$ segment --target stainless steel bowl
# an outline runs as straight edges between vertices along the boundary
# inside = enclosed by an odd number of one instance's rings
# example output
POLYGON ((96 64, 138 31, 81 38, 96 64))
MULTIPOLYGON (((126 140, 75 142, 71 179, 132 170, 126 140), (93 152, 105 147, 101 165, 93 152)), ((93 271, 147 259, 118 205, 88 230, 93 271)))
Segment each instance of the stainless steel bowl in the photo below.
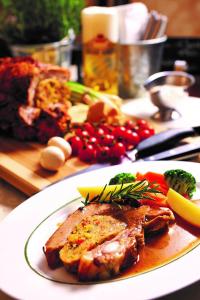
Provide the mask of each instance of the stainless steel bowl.
POLYGON ((177 86, 181 86, 185 88, 187 88, 194 84, 195 83, 195 79, 194 76, 188 73, 180 71, 166 71, 162 72, 156 73, 152 75, 145 81, 144 85, 147 90, 150 90, 152 87, 161 85, 168 84, 177 86))
POLYGON ((152 118, 158 121, 167 121, 174 120, 180 117, 182 115, 174 108, 173 107, 173 103, 169 105, 166 105, 166 102, 162 99, 160 89, 161 91, 162 86, 173 86, 182 87, 184 91, 185 90, 186 90, 195 83, 195 79, 194 76, 188 73, 180 71, 164 71, 166 72, 162 72, 156 73, 152 75, 145 81, 144 86, 146 89, 150 94, 150 98, 153 104, 158 107, 158 111, 152 116, 152 118))

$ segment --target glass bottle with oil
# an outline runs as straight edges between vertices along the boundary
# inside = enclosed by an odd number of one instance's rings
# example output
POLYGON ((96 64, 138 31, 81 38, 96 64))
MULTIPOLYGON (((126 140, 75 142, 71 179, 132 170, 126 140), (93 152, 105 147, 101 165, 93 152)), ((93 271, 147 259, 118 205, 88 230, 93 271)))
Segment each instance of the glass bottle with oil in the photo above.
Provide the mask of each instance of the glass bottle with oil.
POLYGON ((118 92, 118 71, 117 64, 118 56, 117 52, 118 34, 118 17, 117 12, 114 8, 110 7, 102 7, 93 6, 82 9, 82 30, 83 52, 83 80, 85 85, 99 91, 106 93, 117 94, 118 92))

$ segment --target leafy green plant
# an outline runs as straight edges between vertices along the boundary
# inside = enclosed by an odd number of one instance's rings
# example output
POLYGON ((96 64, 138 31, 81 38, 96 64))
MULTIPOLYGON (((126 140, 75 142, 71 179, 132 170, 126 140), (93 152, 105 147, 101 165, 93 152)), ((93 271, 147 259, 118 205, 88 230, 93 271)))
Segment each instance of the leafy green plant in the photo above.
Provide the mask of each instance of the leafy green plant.
POLYGON ((33 0, 35 1, 27 0, 0 0, 1 15, 0 18, 0 35, 10 43, 15 44, 27 44, 51 42, 58 41, 68 35, 69 29, 73 29, 78 34, 80 27, 80 14, 81 10, 84 6, 84 0, 33 0))

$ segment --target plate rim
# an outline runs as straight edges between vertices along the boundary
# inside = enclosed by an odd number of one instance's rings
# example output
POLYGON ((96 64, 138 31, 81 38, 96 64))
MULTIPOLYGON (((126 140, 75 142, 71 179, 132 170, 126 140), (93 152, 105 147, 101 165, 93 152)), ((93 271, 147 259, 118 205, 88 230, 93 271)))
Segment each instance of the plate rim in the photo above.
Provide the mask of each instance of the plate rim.
MULTIPOLYGON (((9 214, 0 224, 0 234, 11 223, 12 226, 12 219, 18 218, 18 214, 19 214, 25 210, 30 211, 31 206, 41 207, 43 205, 39 203, 35 204, 34 203, 38 202, 38 198, 42 197, 49 194, 52 190, 58 189, 62 190, 67 181, 69 184, 73 182, 75 187, 77 181, 78 183, 80 179, 84 177, 91 177, 95 173, 99 173, 106 171, 105 169, 109 169, 114 171, 120 167, 126 168, 130 168, 134 169, 134 165, 136 170, 139 169, 140 165, 145 165, 145 168, 150 167, 154 164, 160 166, 165 169, 169 163, 172 164, 183 165, 189 167, 194 166, 193 170, 199 164, 195 162, 175 161, 161 161, 163 162, 157 161, 159 162, 137 162, 133 164, 129 163, 115 166, 107 167, 72 177, 73 178, 66 179, 51 186, 27 199, 26 201, 22 203, 9 214)), ((188 282, 188 284, 185 284, 177 289, 171 289, 168 293, 164 291, 164 294, 161 292, 156 295, 155 290, 153 295, 150 295, 150 297, 158 297, 166 295, 172 293, 185 287, 193 283, 194 283, 200 279, 200 277, 196 279, 196 281, 192 280, 192 282, 188 282)), ((3 292, 13 297, 19 296, 15 292, 10 290, 2 285, 1 275, 0 278, 0 287, 3 292)), ((64 202, 69 202, 77 197, 74 194, 69 200, 64 202)), ((60 207, 59 203, 56 202, 56 204, 50 206, 49 211, 52 206, 60 207)), ((128 279, 122 282, 133 280, 137 277, 135 277, 128 279)), ((47 212, 43 212, 44 215, 48 217, 49 213, 47 212)), ((112 283, 118 282, 120 281, 111 281, 110 284, 112 283)), ((200 169, 195 172, 200 174, 200 169)), ((200 246, 195 247, 200 250, 200 246)), ((0 256, 0 262, 3 260, 0 256)), ((41 222, 45 219, 42 217, 41 222)), ((43 214, 39 214, 39 218, 43 214)), ((58 202, 63 202, 63 199, 58 202)), ((103 282, 100 286, 104 285, 103 282)), ((52 298, 45 298, 48 299, 54 299, 52 298)), ((2 247, 0 244, 0 250, 2 247)), ((71 298, 72 296, 71 292, 70 294, 71 298)), ((60 296, 59 299, 63 299, 60 296)), ((73 298, 74 300, 79 298, 73 298)), ((107 287, 109 284, 106 283, 107 287)), ((78 283, 76 286, 79 287, 78 283)), ((33 230, 36 226, 34 228, 32 224, 33 230)), ((153 270, 151 273, 155 272, 153 270)), ((46 202, 49 203, 46 199, 46 202)), ((45 207, 44 201, 43 204, 45 207)), ((65 295, 67 295, 67 291, 65 295)), ((24 249, 24 244, 23 247, 24 249)), ((1 269, 0 272, 1 274, 1 269)))

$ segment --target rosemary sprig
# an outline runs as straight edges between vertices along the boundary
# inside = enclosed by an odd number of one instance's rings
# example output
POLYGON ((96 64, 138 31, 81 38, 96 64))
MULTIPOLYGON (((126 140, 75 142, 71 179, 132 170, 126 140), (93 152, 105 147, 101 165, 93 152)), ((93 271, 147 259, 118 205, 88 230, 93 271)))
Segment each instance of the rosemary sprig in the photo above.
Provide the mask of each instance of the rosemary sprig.
POLYGON ((144 199, 152 200, 155 201, 155 200, 152 196, 152 195, 161 194, 163 193, 157 189, 158 185, 153 184, 153 186, 145 180, 144 180, 137 182, 124 187, 124 184, 121 184, 119 191, 115 189, 106 193, 105 192, 107 185, 105 185, 100 194, 90 200, 89 201, 90 197, 88 192, 86 199, 82 202, 85 206, 91 203, 104 203, 115 204, 119 206, 122 205, 128 204, 132 206, 138 206, 139 202, 139 200, 144 199))

